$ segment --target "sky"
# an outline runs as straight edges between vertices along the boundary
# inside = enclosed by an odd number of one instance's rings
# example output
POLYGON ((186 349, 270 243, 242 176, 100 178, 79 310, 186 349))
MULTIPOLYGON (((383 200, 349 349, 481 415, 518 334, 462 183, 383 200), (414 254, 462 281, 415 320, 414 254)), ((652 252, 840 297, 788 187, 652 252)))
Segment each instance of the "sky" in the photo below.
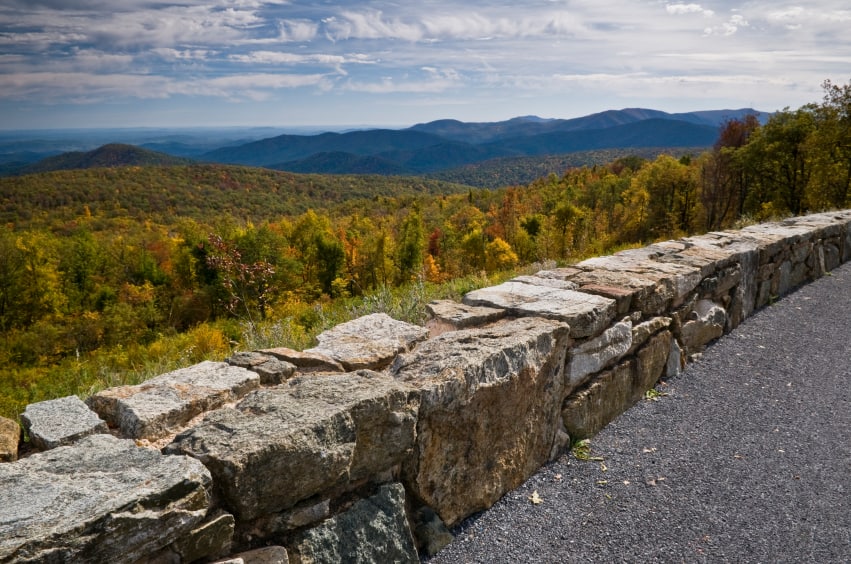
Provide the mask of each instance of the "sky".
POLYGON ((529 114, 547 118, 571 118, 611 109, 639 107, 675 112, 751 107, 766 112, 822 100, 824 79, 845 85, 851 78, 851 4, 846 0, 787 2, 783 0, 674 2, 651 0, 503 0, 384 2, 335 0, 292 1, 282 0, 4 0, 0 6, 0 129, 136 127, 307 126, 406 126, 447 117, 464 121, 496 121, 529 114))

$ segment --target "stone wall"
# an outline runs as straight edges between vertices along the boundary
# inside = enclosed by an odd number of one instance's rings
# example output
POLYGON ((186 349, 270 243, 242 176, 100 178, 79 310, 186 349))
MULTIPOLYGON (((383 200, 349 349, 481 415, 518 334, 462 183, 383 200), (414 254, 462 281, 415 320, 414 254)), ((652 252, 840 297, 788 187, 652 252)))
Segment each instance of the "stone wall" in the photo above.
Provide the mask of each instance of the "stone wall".
POLYGON ((317 347, 302 352, 281 348, 235 354, 225 363, 206 362, 159 376, 140 385, 108 389, 83 401, 72 396, 28 406, 20 418, 30 442, 19 445, 20 429, 15 421, 0 421, 0 562, 110 561, 123 562, 418 562, 421 554, 432 554, 452 538, 447 528, 488 507, 577 440, 589 437, 640 399, 662 377, 676 375, 711 342, 737 326, 757 308, 851 259, 851 210, 810 216, 660 243, 541 272, 467 294, 461 303, 435 302, 429 305, 432 318, 425 329, 376 314, 345 323, 319 336, 317 347))

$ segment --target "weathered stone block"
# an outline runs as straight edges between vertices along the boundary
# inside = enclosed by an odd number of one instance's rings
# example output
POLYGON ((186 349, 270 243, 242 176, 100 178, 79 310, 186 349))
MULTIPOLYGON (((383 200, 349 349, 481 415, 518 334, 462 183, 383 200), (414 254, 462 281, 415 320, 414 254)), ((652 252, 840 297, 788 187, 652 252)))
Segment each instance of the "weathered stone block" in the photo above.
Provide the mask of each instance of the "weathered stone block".
POLYGON ((841 263, 840 256, 840 252, 839 247, 835 244, 829 243, 824 245, 823 252, 824 259, 823 264, 824 267, 823 272, 830 272, 839 267, 841 263))
POLYGON ((572 441, 581 440, 591 437, 634 403, 633 398, 633 386, 635 361, 629 360, 601 374, 585 388, 576 392, 566 400, 562 412, 563 422, 572 441))
POLYGON ((435 337, 447 331, 452 331, 480 326, 495 322, 504 317, 506 313, 504 309, 470 306, 449 300, 435 300, 426 305, 426 310, 432 318, 425 324, 431 336, 435 337))
POLYGON ((17 461, 18 448, 20 443, 21 429, 17 422, 4 417, 0 417, 0 463, 17 461))
POLYGON ((685 359, 681 348, 677 340, 672 338, 666 366, 666 375, 668 378, 672 378, 680 376, 685 367, 685 359))
POLYGON ((650 339, 647 344, 637 352, 635 376, 633 387, 632 401, 637 401, 641 399, 646 391, 654 387, 660 378, 665 375, 672 344, 673 337, 670 331, 663 331, 650 339))
POLYGON ((386 367, 400 353, 409 350, 417 343, 428 338, 428 330, 419 326, 395 320, 383 313, 375 313, 341 324, 317 336, 318 346, 304 352, 327 355, 342 364, 347 370, 370 369, 380 369, 386 367))
POLYGON ((235 522, 233 515, 226 513, 222 513, 213 516, 177 540, 172 546, 173 550, 178 554, 182 562, 194 562, 202 558, 216 557, 228 553, 233 538, 235 522))
POLYGON ((73 443, 78 439, 95 433, 105 433, 109 431, 107 424, 82 401, 76 396, 69 396, 53 400, 49 400, 28 405, 21 415, 21 420, 33 444, 40 450, 46 450, 73 443))
POLYGON ((117 439, 109 435, 91 435, 70 446, 62 446, 0 467, 0 561, 95 562, 132 563, 153 554, 192 531, 203 519, 209 506, 210 473, 196 460, 181 456, 164 456, 157 451, 136 447, 132 441, 117 439))
POLYGON ((593 336, 603 331, 613 319, 616 311, 616 304, 614 300, 595 295, 568 290, 538 286, 516 282, 507 282, 496 286, 473 291, 465 295, 463 302, 468 305, 494 307, 505 309, 511 314, 519 316, 537 316, 569 323, 571 336, 577 338, 593 336))
POLYGON ((681 340, 688 354, 701 351, 706 344, 724 334, 727 316, 724 308, 709 300, 699 300, 692 313, 693 319, 683 324, 681 328, 681 340))
POLYGON ((418 509, 414 514, 413 523, 414 527, 413 531, 418 551, 432 557, 443 548, 453 541, 454 537, 445 524, 435 512, 430 507, 424 506, 418 509))
POLYGON ((672 320, 670 317, 656 317, 632 327, 632 345, 628 354, 633 352, 645 344, 650 337, 658 332, 671 326, 672 320))
POLYGON ((401 355, 391 368, 391 374, 421 390, 417 444, 412 461, 405 468, 407 486, 449 525, 474 512, 489 507, 503 495, 520 484, 548 459, 555 442, 564 385, 564 360, 569 341, 567 324, 541 318, 521 318, 499 322, 486 328, 447 333, 424 343, 413 353, 401 355))
MULTIPOLYGON (((575 265, 585 270, 601 270, 631 275, 644 280, 649 280, 665 287, 670 294, 674 307, 682 302, 689 294, 695 290, 703 277, 702 268, 681 262, 665 262, 659 259, 666 256, 670 257, 670 253, 658 252, 649 247, 638 249, 632 249, 620 252, 613 255, 588 259, 575 265)), ((657 310, 647 313, 662 313, 657 310)))
POLYGON ((316 372, 346 372, 341 364, 327 355, 316 352, 300 351, 284 347, 277 347, 279 348, 265 349, 257 352, 270 355, 276 358, 290 363, 296 366, 299 372, 305 373, 316 372))
POLYGON ((718 271, 713 275, 706 278, 700 283, 700 292, 702 296, 714 298, 719 298, 741 282, 741 266, 737 264, 718 271))
POLYGON ((614 325, 595 338, 571 348, 568 355, 567 375, 565 394, 569 394, 584 383, 589 375, 598 372, 608 365, 613 363, 627 353, 632 345, 632 323, 628 319, 614 325))
POLYGON ((405 512, 405 492, 401 484, 382 485, 376 494, 358 501, 347 511, 331 518, 318 526, 309 529, 295 542, 289 546, 292 562, 302 564, 319 564, 335 562, 358 564, 369 564, 384 562, 419 564, 419 559, 405 512))
MULTIPOLYGON (((639 293, 634 289, 617 287, 594 284, 587 284, 580 287, 581 292, 592 294, 615 300, 616 304, 616 310, 618 315, 624 315, 632 311, 634 297, 639 293)), ((636 309, 640 309, 636 303, 636 309)))
POLYGON ((266 385, 277 385, 285 381, 294 375, 297 368, 294 364, 277 358, 271 355, 255 352, 239 352, 226 359, 227 363, 233 366, 238 366, 257 373, 260 377, 261 384, 266 385))
POLYGON ((658 315, 664 313, 670 305, 674 297, 673 291, 668 287, 653 280, 638 276, 630 272, 615 271, 589 267, 589 270, 575 276, 573 280, 577 282, 582 290, 616 300, 618 305, 618 313, 622 315, 629 311, 639 311, 647 315, 658 315))
POLYGON ((113 427, 117 427, 125 437, 134 438, 156 439, 177 431, 191 419, 203 412, 215 409, 228 402, 235 401, 260 385, 260 378, 257 373, 224 363, 206 361, 190 367, 167 373, 135 386, 122 386, 101 391, 87 400, 88 405, 113 427))
POLYGON ((541 276, 540 273, 535 275, 525 275, 516 277, 511 280, 513 282, 517 282, 539 286, 559 289, 576 290, 579 286, 573 282, 554 277, 541 276))
POLYGON ((221 409, 207 415, 201 424, 178 435, 163 451, 190 455, 200 459, 211 471, 227 505, 240 519, 249 520, 268 514, 284 511, 299 502, 333 487, 343 486, 350 481, 373 476, 401 463, 414 444, 417 407, 417 397, 410 387, 386 375, 368 371, 353 373, 316 376, 309 375, 295 378, 277 388, 259 390, 249 395, 233 409, 221 409))

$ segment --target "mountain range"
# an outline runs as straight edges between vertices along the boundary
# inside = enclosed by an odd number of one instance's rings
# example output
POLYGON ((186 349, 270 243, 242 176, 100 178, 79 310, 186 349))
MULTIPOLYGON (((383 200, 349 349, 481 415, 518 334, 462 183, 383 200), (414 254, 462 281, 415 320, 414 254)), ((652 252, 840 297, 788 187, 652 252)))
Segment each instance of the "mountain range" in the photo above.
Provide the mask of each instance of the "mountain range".
POLYGON ((612 110, 574 119, 546 119, 535 116, 523 116, 500 122, 472 123, 453 120, 441 120, 420 124, 404 129, 375 129, 340 133, 328 132, 317 135, 282 135, 235 146, 223 147, 203 154, 198 158, 214 162, 264 167, 295 172, 334 173, 429 174, 493 159, 511 157, 533 157, 602 149, 652 147, 709 147, 717 140, 720 126, 727 120, 738 119, 750 114, 760 115, 758 111, 749 108, 673 114, 649 109, 612 110))
MULTIPOLYGON (((550 119, 533 116, 517 117, 506 121, 477 123, 446 119, 419 124, 403 129, 373 129, 305 134, 286 134, 229 144, 203 152, 199 148, 211 141, 196 137, 194 150, 189 137, 145 143, 139 147, 113 142, 88 152, 74 151, 52 156, 34 163, 22 157, 16 161, 7 154, 0 162, 9 163, 0 173, 17 174, 99 166, 187 164, 189 156, 197 162, 255 166, 300 173, 413 175, 434 174, 493 160, 560 155, 595 150, 646 148, 706 148, 714 143, 724 122, 751 114, 767 120, 768 115, 749 109, 704 111, 673 114, 651 109, 631 108, 607 111, 573 119, 550 119)), ((37 154, 25 143, 17 142, 18 155, 37 154)))

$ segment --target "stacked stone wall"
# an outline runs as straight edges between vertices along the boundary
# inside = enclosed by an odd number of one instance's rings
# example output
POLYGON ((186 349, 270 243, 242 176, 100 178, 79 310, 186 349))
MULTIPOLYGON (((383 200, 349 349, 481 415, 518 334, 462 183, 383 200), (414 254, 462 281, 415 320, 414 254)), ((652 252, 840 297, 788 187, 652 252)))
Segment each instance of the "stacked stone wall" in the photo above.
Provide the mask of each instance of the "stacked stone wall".
POLYGON ((30 405, 19 418, 29 439, 25 456, 17 422, 0 421, 0 562, 417 562, 452 539, 447 528, 492 504, 578 440, 589 437, 639 400, 663 377, 677 376, 707 345, 780 296, 851 259, 851 210, 807 216, 660 243, 541 272, 467 294, 461 303, 442 301, 428 304, 432 319, 422 328, 377 313, 338 326, 320 336, 316 347, 301 352, 283 348, 238 353, 223 363, 206 362, 162 375, 142 384, 108 389, 82 401, 74 396, 30 405))

